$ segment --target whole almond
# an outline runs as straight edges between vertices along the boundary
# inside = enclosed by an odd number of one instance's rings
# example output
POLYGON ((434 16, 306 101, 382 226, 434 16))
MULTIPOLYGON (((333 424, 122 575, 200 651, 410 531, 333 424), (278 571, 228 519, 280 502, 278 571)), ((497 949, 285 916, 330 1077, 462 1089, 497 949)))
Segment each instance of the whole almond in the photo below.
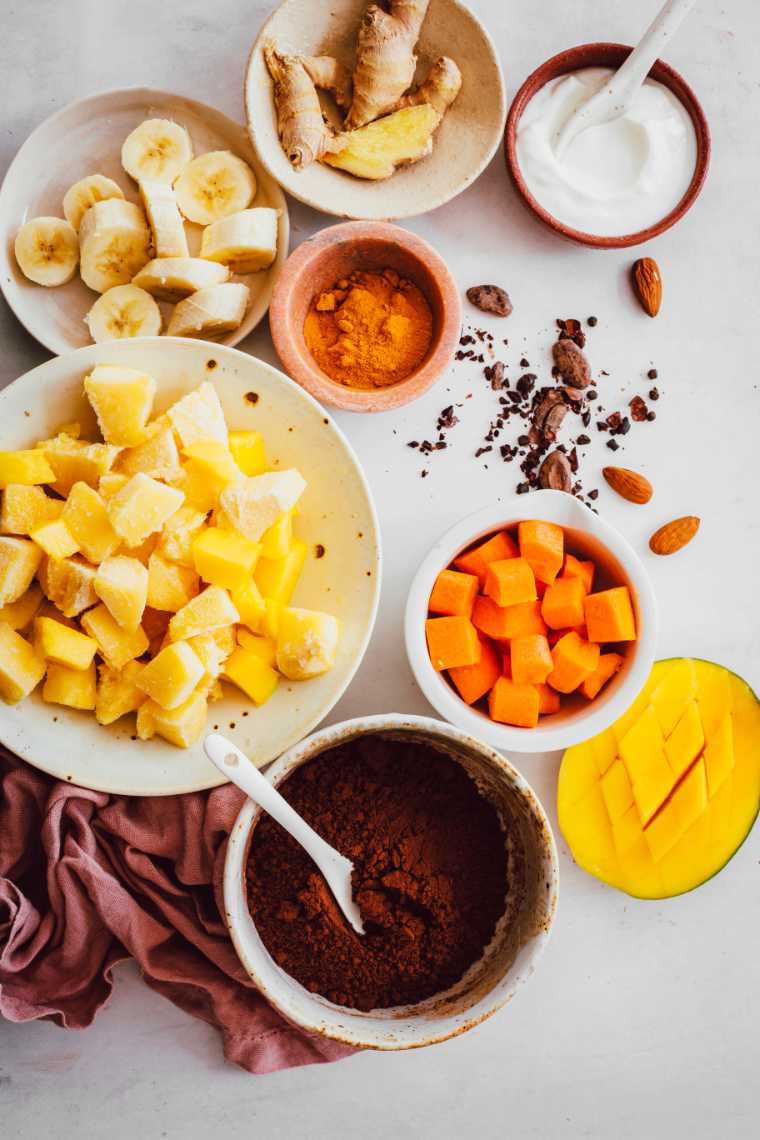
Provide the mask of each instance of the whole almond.
POLYGON ((647 503, 652 498, 653 488, 649 480, 639 473, 632 470, 619 467, 607 466, 602 469, 603 476, 610 487, 623 498, 629 502, 639 504, 647 503))
POLYGON ((669 555, 678 551, 688 543, 696 534, 700 525, 700 519, 695 516, 686 516, 674 520, 659 528, 650 538, 649 545, 652 552, 658 555, 669 555))
POLYGON ((639 259, 634 263, 632 271, 632 279, 634 290, 645 312, 651 317, 655 317, 660 310, 663 290, 662 279, 659 268, 655 260, 647 257, 639 259))

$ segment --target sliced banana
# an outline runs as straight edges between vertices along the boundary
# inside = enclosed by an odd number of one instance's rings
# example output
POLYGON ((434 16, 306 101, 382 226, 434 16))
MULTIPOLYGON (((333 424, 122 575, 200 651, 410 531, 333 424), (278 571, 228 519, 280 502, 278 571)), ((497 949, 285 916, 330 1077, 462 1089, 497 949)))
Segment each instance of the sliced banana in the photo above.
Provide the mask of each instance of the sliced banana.
POLYGON ((242 211, 248 207, 256 192, 256 179, 250 167, 230 151, 214 151, 199 156, 189 162, 175 184, 175 190, 179 207, 186 218, 202 225, 208 225, 220 219, 242 211))
POLYGON ((200 258, 184 257, 168 258, 155 258, 147 263, 133 279, 133 283, 163 301, 177 302, 200 290, 226 282, 231 274, 226 266, 200 258))
POLYGON ((79 245, 76 232, 69 222, 55 217, 43 216, 31 220, 23 225, 16 235, 14 249, 16 260, 21 270, 27 278, 38 284, 49 287, 59 286, 71 280, 75 273, 79 259, 79 245))
POLYGON ((79 231, 83 216, 88 209, 97 202, 109 199, 124 199, 124 193, 116 182, 109 178, 100 174, 93 174, 82 178, 69 188, 63 199, 63 208, 64 216, 75 230, 79 231))
POLYGON ((261 207, 245 210, 216 222, 205 228, 202 236, 201 257, 227 265, 233 273, 244 274, 256 272, 269 267, 276 257, 278 210, 261 207))
POLYGON ((128 284, 150 258, 150 233, 141 209, 133 203, 117 199, 110 199, 94 204, 84 215, 80 228, 79 240, 81 261, 80 270, 82 278, 86 285, 97 292, 103 293, 117 285, 128 284))
POLYGON ((157 258, 172 257, 189 257, 189 251, 183 222, 172 187, 166 183, 155 179, 146 179, 140 182, 140 196, 152 231, 154 252, 157 258))
POLYGON ((125 171, 138 182, 148 179, 156 179, 171 185, 193 156, 192 145, 187 129, 170 120, 154 118, 145 120, 129 134, 122 145, 121 160, 125 171))
POLYGON ((249 288, 242 283, 225 283, 200 290, 179 303, 174 310, 167 329, 167 335, 203 338, 208 339, 220 336, 239 327, 244 317, 249 301, 249 288))
POLYGON ((160 310, 156 302, 148 292, 132 284, 115 286, 101 295, 91 308, 85 318, 92 338, 97 343, 118 339, 160 335, 162 322, 160 310))

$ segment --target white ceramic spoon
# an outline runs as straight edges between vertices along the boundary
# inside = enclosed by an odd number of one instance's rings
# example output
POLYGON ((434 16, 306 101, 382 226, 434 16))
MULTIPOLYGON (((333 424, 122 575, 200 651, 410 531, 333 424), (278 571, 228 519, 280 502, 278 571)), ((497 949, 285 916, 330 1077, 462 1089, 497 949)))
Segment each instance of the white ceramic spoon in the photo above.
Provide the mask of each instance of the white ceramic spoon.
POLYGON ((555 149, 558 158, 577 134, 589 127, 613 120, 623 114, 665 46, 673 36, 689 11, 693 6, 696 0, 667 0, 639 43, 607 83, 571 114, 558 133, 555 149))
POLYGON ((353 900, 351 882, 353 864, 331 846, 311 828, 264 776, 235 745, 219 733, 210 733, 204 741, 204 749, 208 758, 224 776, 238 787, 282 826, 308 853, 324 876, 338 905, 348 921, 357 933, 365 934, 359 908, 353 900))

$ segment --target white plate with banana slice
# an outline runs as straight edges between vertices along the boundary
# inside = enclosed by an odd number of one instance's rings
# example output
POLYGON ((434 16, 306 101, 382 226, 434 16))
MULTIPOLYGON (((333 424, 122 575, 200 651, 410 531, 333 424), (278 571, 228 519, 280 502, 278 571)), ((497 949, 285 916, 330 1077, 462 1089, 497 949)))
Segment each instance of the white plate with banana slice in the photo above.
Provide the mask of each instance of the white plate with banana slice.
POLYGON ((63 108, 40 125, 24 143, 7 172, 0 194, 0 285, 11 308, 30 333, 56 355, 98 341, 167 333, 236 345, 255 328, 267 311, 277 276, 288 252, 289 224, 285 197, 275 180, 254 156, 245 129, 215 109, 183 97, 143 88, 98 94, 63 108))

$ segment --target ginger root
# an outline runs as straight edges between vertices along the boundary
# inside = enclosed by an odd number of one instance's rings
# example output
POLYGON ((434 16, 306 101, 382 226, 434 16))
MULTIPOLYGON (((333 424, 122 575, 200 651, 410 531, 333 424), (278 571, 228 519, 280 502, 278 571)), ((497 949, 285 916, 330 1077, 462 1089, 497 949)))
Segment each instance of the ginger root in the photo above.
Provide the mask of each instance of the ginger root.
POLYGON ((339 107, 346 109, 350 106, 352 98, 352 76, 350 70, 341 62, 330 56, 312 56, 302 58, 303 66, 316 87, 331 93, 339 107))
POLYGON ((280 52, 271 44, 264 46, 264 58, 274 84, 274 95, 280 141, 286 155, 295 169, 300 169, 321 158, 340 145, 324 120, 315 83, 302 58, 280 52))
POLYGON ((456 63, 448 57, 443 56, 436 61, 423 83, 412 93, 402 96, 397 105, 398 109, 423 104, 431 105, 439 116, 439 122, 458 95, 462 84, 462 78, 460 70, 456 63))
POLYGON ((429 154, 432 148, 432 135, 440 120, 437 112, 429 103, 402 108, 364 126, 338 136, 336 142, 342 147, 337 152, 325 154, 322 160, 327 164, 362 178, 372 180, 382 180, 391 176, 398 167, 412 163, 429 154))
POLYGON ((413 82, 417 62, 415 48, 430 0, 389 0, 388 10, 376 4, 370 4, 366 11, 358 32, 355 64, 353 72, 353 98, 345 123, 346 130, 351 130, 369 123, 393 109, 413 82))

